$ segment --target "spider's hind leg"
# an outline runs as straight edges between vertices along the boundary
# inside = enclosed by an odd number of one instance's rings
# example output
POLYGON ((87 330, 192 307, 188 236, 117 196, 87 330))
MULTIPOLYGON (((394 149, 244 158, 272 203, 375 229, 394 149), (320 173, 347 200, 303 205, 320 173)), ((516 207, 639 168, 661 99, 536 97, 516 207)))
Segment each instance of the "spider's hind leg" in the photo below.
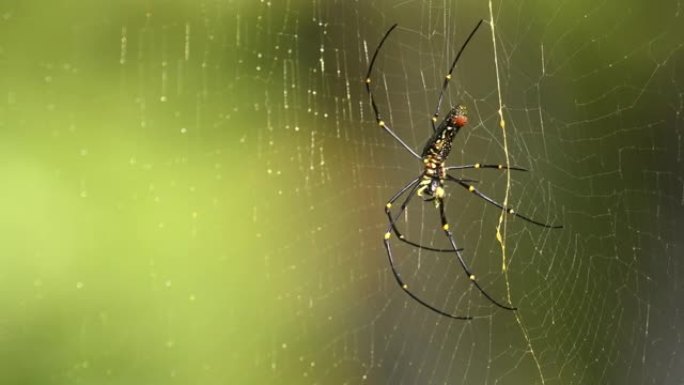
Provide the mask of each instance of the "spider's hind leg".
POLYGON ((480 20, 473 29, 461 47, 456 56, 452 64, 448 73, 444 78, 441 90, 438 99, 437 105, 434 113, 431 119, 431 124, 434 132, 437 130, 435 125, 439 116, 441 104, 444 98, 444 94, 452 77, 453 72, 456 65, 458 61, 464 50, 484 20, 480 20))
POLYGON ((381 127, 405 148, 411 154, 418 159, 422 158, 415 151, 398 136, 382 118, 371 88, 371 74, 380 50, 391 33, 397 26, 399 24, 393 24, 385 34, 376 48, 370 62, 367 74, 364 82, 366 90, 369 96, 372 109, 376 118, 377 124, 381 127))

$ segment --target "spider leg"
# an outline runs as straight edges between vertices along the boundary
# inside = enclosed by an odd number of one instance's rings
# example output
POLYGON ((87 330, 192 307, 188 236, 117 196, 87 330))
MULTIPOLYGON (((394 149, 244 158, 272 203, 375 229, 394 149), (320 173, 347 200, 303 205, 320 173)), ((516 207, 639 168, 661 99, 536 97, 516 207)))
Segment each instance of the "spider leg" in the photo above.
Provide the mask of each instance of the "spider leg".
POLYGON ((452 77, 452 74, 457 63, 464 50, 484 20, 480 20, 474 28, 461 47, 456 56, 452 64, 448 73, 444 78, 443 83, 439 96, 437 106, 431 120, 433 131, 436 131, 436 127, 435 124, 439 116, 439 112, 447 86, 452 77))
POLYGON ((537 221, 516 212, 513 208, 504 206, 486 195, 482 193, 473 186, 468 184, 462 180, 447 174, 447 180, 451 181, 456 183, 465 189, 471 192, 480 198, 493 205, 503 210, 507 213, 513 215, 522 219, 526 221, 545 228, 553 228, 555 229, 564 227, 561 225, 551 225, 537 221))
POLYGON ((442 228, 453 248, 457 256, 458 261, 466 275, 476 288, 492 303, 501 308, 508 310, 517 310, 517 308, 501 304, 491 296, 481 287, 465 262, 456 244, 449 226, 444 209, 444 203, 442 198, 436 198, 440 201, 438 205, 442 224, 442 228))
POLYGON ((381 127, 388 133, 416 158, 421 159, 421 157, 396 134, 382 119, 373 94, 371 90, 371 73, 379 52, 384 43, 392 31, 396 28, 398 24, 393 24, 389 29, 381 40, 374 53, 371 60, 365 80, 365 87, 370 99, 371 105, 376 118, 377 124, 381 127))
POLYGON ((507 166, 500 164, 484 164, 476 163, 474 164, 445 167, 445 170, 449 170, 472 169, 481 169, 486 168, 504 170, 527 171, 527 169, 521 167, 515 166, 507 166))
MULTIPOLYGON (((391 235, 391 231, 394 227, 394 223, 390 218, 390 224, 385 234, 383 242, 385 247, 392 272, 396 281, 403 291, 418 303, 436 313, 453 319, 466 320, 473 319, 469 316, 461 316, 448 313, 439 309, 425 301, 409 290, 409 288, 402 278, 396 266, 389 242, 391 235)), ((417 181, 413 181, 401 190, 407 190, 417 181)), ((400 216, 405 209, 405 205, 402 205, 402 208, 396 216, 400 216)), ((402 191, 395 197, 395 201, 398 197, 403 191, 402 191)), ((410 201, 410 195, 406 201, 410 201)), ((412 193, 416 186, 413 186, 412 193)))
POLYGON ((434 252, 454 252, 451 248, 446 249, 438 248, 434 248, 429 246, 425 246, 413 241, 408 240, 399 230, 396 225, 396 222, 399 218, 415 195, 414 193, 418 185, 417 184, 420 179, 420 176, 410 182, 397 192, 388 202, 385 207, 385 212, 388 218, 392 230, 400 241, 415 247, 434 252), (396 215, 392 216, 391 209, 394 204, 407 190, 411 190, 400 206, 400 210, 396 215))

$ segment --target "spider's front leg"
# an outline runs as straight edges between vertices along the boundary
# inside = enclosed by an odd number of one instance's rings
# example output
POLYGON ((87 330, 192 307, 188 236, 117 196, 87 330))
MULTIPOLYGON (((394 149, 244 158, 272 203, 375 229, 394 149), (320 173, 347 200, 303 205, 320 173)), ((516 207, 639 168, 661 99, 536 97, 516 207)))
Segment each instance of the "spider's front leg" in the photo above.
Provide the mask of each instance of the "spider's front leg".
MULTIPOLYGON (((497 301, 482 288, 476 279, 475 275, 471 271, 467 264, 465 262, 456 244, 446 216, 443 201, 438 206, 442 225, 442 229, 447 237, 452 247, 452 251, 456 253, 457 259, 465 274, 475 287, 492 303, 501 308, 508 310, 517 310, 517 308, 505 305, 497 301)), ((442 198, 437 198, 437 200, 442 201, 442 198)))
POLYGON ((421 180, 422 176, 413 180, 403 187, 389 200, 385 206, 385 212, 389 222, 389 226, 385 236, 390 238, 392 231, 400 241, 415 247, 425 250, 436 252, 453 252, 453 249, 449 248, 437 248, 423 245, 417 242, 407 239, 403 233, 397 228, 397 222, 408 206, 415 195, 421 195, 420 190, 422 187, 418 182, 421 180), (402 203, 398 212, 394 216, 392 212, 394 205, 408 190, 408 194, 402 203))
MULTIPOLYGON (((397 214, 397 218, 402 215, 414 195, 420 178, 416 178, 404 187, 394 196, 390 200, 387 205, 386 210, 390 223, 384 237, 383 243, 386 250, 391 269, 397 283, 403 291, 418 303, 436 313, 453 319, 466 320, 472 319, 473 317, 450 314, 430 304, 415 294, 410 290, 408 285, 403 279, 397 268, 390 244, 392 230, 396 233, 400 240, 415 246, 428 249, 427 248, 409 241, 403 238, 396 228, 395 221, 389 210, 394 202, 400 198, 406 191, 410 191, 410 195, 402 202, 401 209, 397 214)), ((453 252, 455 249, 443 250, 453 252)), ((433 249, 433 251, 443 251, 440 249, 433 249)))

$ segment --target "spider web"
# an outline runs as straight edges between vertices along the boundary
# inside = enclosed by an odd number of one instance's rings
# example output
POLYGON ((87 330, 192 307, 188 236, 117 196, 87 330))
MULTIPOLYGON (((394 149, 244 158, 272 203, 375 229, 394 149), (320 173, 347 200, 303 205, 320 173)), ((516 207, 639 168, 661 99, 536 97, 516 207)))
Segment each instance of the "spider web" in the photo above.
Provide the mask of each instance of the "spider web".
MULTIPOLYGON (((5 5, 0 55, 6 99, 0 106, 1 170, 8 182, 4 192, 3 255, 13 256, 0 276, 0 302, 6 310, 0 320, 0 371, 15 383, 101 382, 103 378, 128 382, 327 384, 683 384, 684 169, 682 135, 684 103, 682 3, 668 0, 656 6, 637 1, 549 2, 370 1, 314 2, 177 2, 172 5, 109 4, 72 9, 65 5, 5 5), (388 223, 383 211, 388 199, 420 172, 421 164, 377 125, 363 83, 371 54, 391 24, 400 23, 380 52, 371 83, 384 121, 418 153, 431 133, 430 122, 444 76, 462 42, 480 18, 485 20, 457 65, 440 112, 459 102, 468 107, 470 123, 456 137, 447 165, 485 163, 518 165, 530 171, 473 170, 454 172, 491 197, 538 221, 565 226, 560 230, 543 228, 508 215, 452 183, 446 186, 446 212, 457 243, 481 285, 494 299, 518 307, 516 313, 497 308, 473 287, 452 254, 418 249, 391 239, 398 266, 413 292, 442 310, 476 318, 463 322, 439 316, 413 301, 395 283, 382 242, 388 223)), ((431 247, 448 248, 434 204, 415 198, 399 222, 408 239, 431 247)))
MULTIPOLYGON (((282 95, 268 94, 272 106, 267 140, 282 142, 290 149, 263 155, 267 167, 299 170, 292 176, 302 182, 293 188, 281 177, 282 197, 273 206, 297 204, 310 223, 295 221, 275 227, 301 229, 298 237, 283 233, 271 258, 271 274, 291 277, 282 294, 293 308, 280 316, 272 353, 263 358, 277 380, 309 377, 311 382, 386 383, 679 383, 684 379, 681 326, 681 240, 682 196, 681 131, 682 94, 681 81, 682 42, 678 2, 662 8, 624 7, 616 2, 548 5, 534 2, 484 4, 391 2, 352 7, 315 2, 314 7, 282 21, 283 31, 274 44, 298 47, 291 66, 274 64, 269 81, 283 87, 282 95), (472 288, 452 255, 422 251, 393 242, 401 272, 415 293, 448 312, 480 316, 471 322, 457 322, 437 316, 411 300, 394 283, 380 240, 387 225, 381 211, 386 200, 419 172, 420 164, 373 123, 374 117, 360 84, 371 54, 388 26, 397 21, 400 26, 381 50, 372 83, 383 117, 406 142, 419 152, 430 134, 429 121, 447 67, 478 17, 487 22, 467 48, 450 85, 446 106, 461 102, 469 107, 471 123, 457 138, 448 164, 509 163, 529 168, 531 172, 510 174, 488 170, 460 174, 476 180, 479 189, 525 214, 548 223, 563 223, 564 230, 543 229, 518 219, 502 218, 499 210, 453 186, 448 186, 447 212, 459 246, 481 283, 492 296, 519 307, 515 313, 497 309, 472 288), (289 263, 307 272, 286 273, 289 263), (296 260, 285 262, 292 249, 296 260)), ((427 245, 447 248, 434 207, 414 200, 402 219, 407 237, 427 245)), ((277 20, 276 12, 264 7, 262 12, 277 20)))

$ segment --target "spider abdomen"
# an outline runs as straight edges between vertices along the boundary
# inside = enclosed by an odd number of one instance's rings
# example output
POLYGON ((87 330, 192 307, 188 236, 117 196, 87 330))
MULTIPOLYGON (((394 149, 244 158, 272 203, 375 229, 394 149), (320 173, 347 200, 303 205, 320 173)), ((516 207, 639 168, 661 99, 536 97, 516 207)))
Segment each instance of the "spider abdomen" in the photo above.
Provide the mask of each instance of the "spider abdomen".
POLYGON ((453 137, 451 138, 439 139, 425 147, 425 150, 423 154, 423 160, 430 159, 430 161, 434 161, 440 163, 440 164, 444 162, 448 156, 451 150, 451 144, 453 137))
POLYGON ((443 123, 428 141, 425 146, 421 155, 424 163, 428 157, 435 157, 440 163, 446 160, 451 150, 453 140, 460 127, 454 127, 443 123))
POLYGON ((423 157, 424 169, 418 189, 417 194, 425 199, 430 200, 436 196, 441 198, 444 193, 443 187, 446 176, 446 170, 443 164, 444 158, 440 153, 440 151, 433 152, 429 150, 429 153, 423 157))

